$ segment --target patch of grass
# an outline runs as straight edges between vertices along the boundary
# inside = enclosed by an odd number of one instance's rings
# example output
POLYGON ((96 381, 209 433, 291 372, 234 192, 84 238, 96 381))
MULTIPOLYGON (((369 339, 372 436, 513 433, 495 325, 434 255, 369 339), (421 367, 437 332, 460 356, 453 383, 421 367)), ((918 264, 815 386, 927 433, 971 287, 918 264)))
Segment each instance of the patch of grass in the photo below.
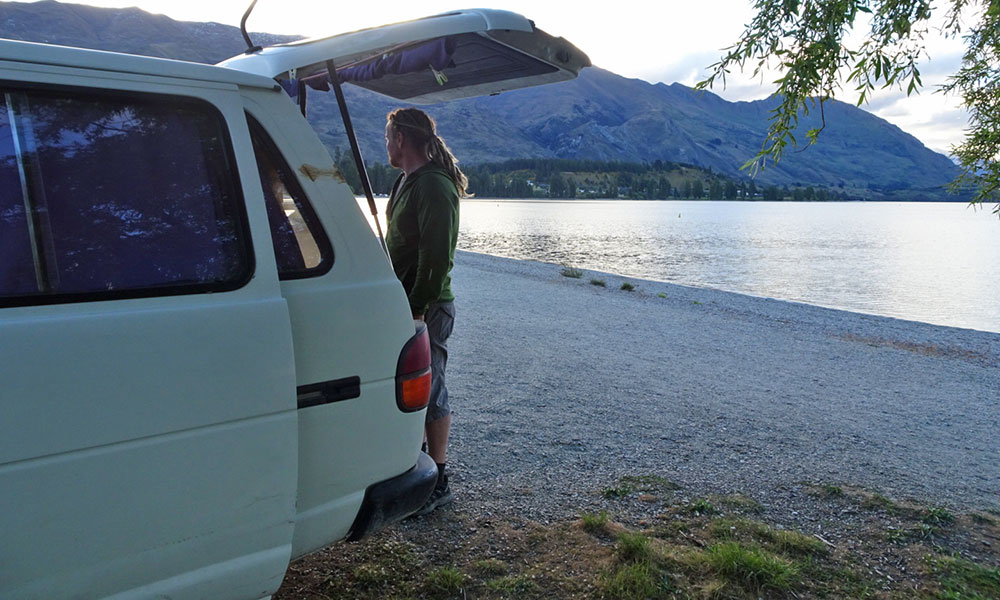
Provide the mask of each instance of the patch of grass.
POLYGON ((939 532, 939 528, 927 523, 920 523, 914 526, 904 529, 891 530, 886 537, 887 541, 895 543, 905 543, 916 540, 930 539, 939 532))
POLYGON ((626 291, 630 291, 630 292, 635 290, 635 286, 632 283, 628 282, 623 282, 620 287, 620 289, 626 291))
POLYGON ((947 525, 953 523, 955 520, 955 515, 943 507, 933 507, 925 510, 923 515, 921 517, 921 521, 926 524, 933 525, 947 525))
POLYGON ((840 497, 844 495, 843 489, 840 486, 827 484, 822 486, 821 489, 822 493, 827 497, 840 497))
POLYGON ((725 542, 708 547, 706 553, 708 562, 713 570, 743 589, 752 592, 768 589, 782 591, 788 590, 796 583, 799 573, 798 567, 790 561, 755 547, 745 547, 735 542, 725 542))
POLYGON ((370 588, 377 587, 387 581, 390 576, 386 569, 383 565, 365 563, 356 567, 351 573, 354 581, 359 587, 366 588, 370 588))
POLYGON ((486 587, 491 590, 506 594, 514 594, 521 595, 533 591, 536 587, 535 583, 528 575, 519 575, 517 576, 505 576, 492 579, 486 582, 486 587))
POLYGON ((688 511, 697 515, 709 515, 717 513, 716 507, 705 498, 696 500, 687 507, 688 511))
POLYGON ((601 589, 607 597, 620 600, 643 600, 660 597, 672 589, 669 578, 649 563, 632 563, 623 565, 617 565, 612 569, 601 574, 598 581, 601 589))
POLYGON ((660 492, 678 490, 680 486, 664 477, 656 475, 631 475, 622 477, 619 481, 620 485, 629 486, 639 491, 648 492, 660 492))
POLYGON ((758 513, 763 511, 763 506, 755 500, 747 496, 740 494, 732 494, 724 496, 711 496, 709 501, 714 501, 715 504, 721 506, 734 510, 751 513, 758 513))
POLYGON ((583 271, 580 269, 569 265, 561 267, 560 274, 565 277, 577 279, 581 278, 583 275, 583 271))
POLYGON ((507 564, 500 560, 496 559, 484 559, 473 562, 472 566, 473 570, 480 574, 488 576, 497 576, 506 575, 508 568, 507 564))
POLYGON ((653 556, 653 552, 651 547, 649 538, 641 533, 631 532, 626 532, 619 535, 616 547, 616 553, 619 559, 623 562, 649 562, 653 556))
POLYGON ((460 592, 467 578, 465 574, 455 567, 441 567, 428 573, 425 580, 425 588, 431 593, 437 595, 453 595, 460 592))
POLYGON ((696 305, 700 305, 703 303, 701 302, 696 300, 691 302, 693 303, 692 304, 696 305))
POLYGON ((941 588, 935 597, 944 600, 987 600, 1000 598, 1000 569, 981 565, 962 558, 954 557, 928 557, 927 560, 941 588))
POLYGON ((608 513, 603 510, 596 514, 586 512, 581 515, 582 525, 585 530, 591 533, 596 533, 604 530, 608 522, 608 513))
POLYGON ((635 490, 632 487, 627 485, 621 485, 617 486, 604 488, 600 493, 606 498, 611 499, 622 498, 627 496, 635 490))
POLYGON ((606 281, 602 279, 593 278, 589 281, 591 285, 592 285, 600 287, 606 287, 606 281))
POLYGON ((998 525, 998 519, 984 512, 974 512, 970 514, 973 522, 979 524, 998 525))
POLYGON ((795 557, 824 554, 827 550, 826 545, 814 537, 795 531, 774 529, 763 523, 747 519, 718 519, 713 521, 709 529, 711 536, 717 539, 732 540, 746 540, 772 551, 795 557))
POLYGON ((666 299, 667 297, 666 293, 665 293, 662 292, 657 294, 659 298, 666 299))
POLYGON ((898 512, 900 507, 888 497, 876 492, 867 497, 862 503, 863 508, 879 510, 884 510, 890 513, 894 513, 898 512))

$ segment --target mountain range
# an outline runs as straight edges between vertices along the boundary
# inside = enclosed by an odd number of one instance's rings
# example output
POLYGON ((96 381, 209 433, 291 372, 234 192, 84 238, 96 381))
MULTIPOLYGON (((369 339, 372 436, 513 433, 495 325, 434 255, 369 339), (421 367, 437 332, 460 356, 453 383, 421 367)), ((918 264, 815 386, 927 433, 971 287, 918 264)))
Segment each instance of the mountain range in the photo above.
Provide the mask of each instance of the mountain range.
MULTIPOLYGON (((651 163, 657 160, 694 165, 731 177, 747 178, 740 167, 761 148, 774 99, 733 103, 709 92, 698 92, 680 84, 656 84, 625 78, 595 66, 583 70, 577 80, 425 107, 438 120, 440 132, 463 162, 472 164, 527 157, 588 159, 651 163)), ((868 198, 946 199, 941 188, 955 177, 959 169, 945 156, 926 148, 914 137, 875 115, 836 100, 825 104, 825 127, 818 143, 803 152, 789 151, 777 165, 769 165, 757 178, 758 185, 821 186, 868 198)), ((182 22, 136 9, 107 9, 47 0, 34 3, 0 2, 0 37, 209 63, 217 62, 243 51, 246 47, 238 28, 215 23, 182 22)), ((400 103, 359 88, 346 85, 345 92, 365 160, 385 161, 383 141, 385 114, 400 103)), ((348 148, 333 94, 309 93, 309 120, 332 152, 348 148)), ((292 41, 297 37, 252 33, 254 43, 268 45, 292 41)), ((818 125, 816 110, 801 122, 801 131, 818 125)))

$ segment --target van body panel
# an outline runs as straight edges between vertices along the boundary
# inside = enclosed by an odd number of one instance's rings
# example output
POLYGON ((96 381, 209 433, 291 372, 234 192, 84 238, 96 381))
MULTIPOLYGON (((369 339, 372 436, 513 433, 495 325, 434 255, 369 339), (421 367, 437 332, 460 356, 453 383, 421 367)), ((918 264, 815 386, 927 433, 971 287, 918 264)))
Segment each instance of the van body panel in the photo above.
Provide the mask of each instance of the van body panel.
POLYGON ((324 275, 281 281, 281 294, 289 305, 298 387, 352 377, 360 377, 360 397, 299 409, 299 468, 298 513, 293 550, 295 557, 328 544, 330 540, 344 538, 368 486, 407 471, 415 464, 422 434, 424 411, 404 413, 396 407, 395 371, 400 352, 415 331, 405 294, 350 190, 344 185, 322 143, 283 93, 244 90, 245 108, 281 149, 282 156, 294 172, 333 247, 333 265, 324 275), (314 179, 303 173, 323 173, 314 179), (313 169, 300 168, 308 163, 313 169))
MULTIPOLYGON (((0 309, 3 418, 0 422, 0 522, 5 542, 0 548, 0 598, 148 597, 142 590, 151 585, 169 597, 195 597, 190 590, 236 587, 215 597, 266 596, 277 587, 290 555, 297 489, 297 419, 291 326, 286 302, 281 296, 260 190, 239 182, 241 216, 252 250, 253 277, 233 291, 103 300, 98 292, 82 301, 0 309)), ((151 81, 147 75, 103 77, 104 71, 23 65, 17 71, 0 67, 0 81, 69 96, 92 89, 142 100, 175 97, 194 98, 226 123, 234 172, 255 168, 237 86, 188 86, 176 78, 151 81)), ((80 203, 105 201, 78 191, 80 203)))

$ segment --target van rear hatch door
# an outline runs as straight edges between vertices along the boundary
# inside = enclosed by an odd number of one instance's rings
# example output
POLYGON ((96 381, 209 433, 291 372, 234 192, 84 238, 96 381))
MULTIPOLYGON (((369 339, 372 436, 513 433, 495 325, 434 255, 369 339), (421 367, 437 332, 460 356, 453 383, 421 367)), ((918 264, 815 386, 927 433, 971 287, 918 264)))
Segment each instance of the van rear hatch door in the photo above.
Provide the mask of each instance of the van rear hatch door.
POLYGON ((220 66, 275 78, 293 92, 287 83, 294 79, 304 80, 311 86, 325 89, 328 78, 326 61, 334 60, 340 80, 413 104, 426 104, 482 95, 572 79, 591 62, 585 54, 563 38, 556 38, 534 27, 534 23, 517 14, 499 10, 473 9, 452 12, 426 18, 347 33, 331 37, 293 42, 234 57, 222 62, 220 66))

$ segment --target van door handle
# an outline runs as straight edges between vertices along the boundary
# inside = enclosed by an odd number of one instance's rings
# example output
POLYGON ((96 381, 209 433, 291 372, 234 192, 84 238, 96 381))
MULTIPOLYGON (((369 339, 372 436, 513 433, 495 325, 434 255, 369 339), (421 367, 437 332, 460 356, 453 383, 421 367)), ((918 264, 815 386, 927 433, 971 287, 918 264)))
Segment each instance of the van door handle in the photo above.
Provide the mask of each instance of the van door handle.
POLYGON ((297 408, 301 409, 360 397, 361 393, 359 375, 345 378, 305 385, 297 387, 297 408))

